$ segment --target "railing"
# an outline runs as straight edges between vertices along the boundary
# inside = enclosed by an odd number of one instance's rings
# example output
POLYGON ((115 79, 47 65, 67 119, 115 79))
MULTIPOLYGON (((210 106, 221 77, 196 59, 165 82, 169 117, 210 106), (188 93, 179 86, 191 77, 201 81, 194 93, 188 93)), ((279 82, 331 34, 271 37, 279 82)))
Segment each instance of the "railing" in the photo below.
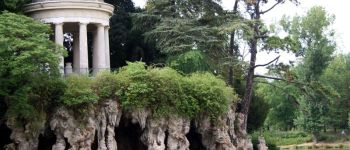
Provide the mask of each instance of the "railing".
POLYGON ((77 74, 90 76, 94 76, 98 73, 104 71, 109 71, 112 69, 108 68, 78 68, 74 69, 74 68, 65 67, 64 70, 60 71, 65 75, 63 76, 68 76, 72 74, 77 74))

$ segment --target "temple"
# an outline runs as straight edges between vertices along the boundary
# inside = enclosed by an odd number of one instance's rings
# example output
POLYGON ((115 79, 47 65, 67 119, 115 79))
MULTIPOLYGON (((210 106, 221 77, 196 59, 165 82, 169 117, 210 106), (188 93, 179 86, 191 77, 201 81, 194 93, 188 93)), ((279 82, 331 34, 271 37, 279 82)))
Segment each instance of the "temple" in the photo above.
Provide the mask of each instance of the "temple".
POLYGON ((64 42, 64 33, 73 33, 73 62, 65 62, 63 55, 61 59, 60 64, 61 72, 67 74, 71 73, 88 74, 91 70, 95 74, 102 70, 109 70, 110 68, 109 34, 109 20, 113 13, 114 7, 111 5, 106 3, 102 0, 33 0, 31 4, 26 5, 24 9, 25 14, 33 18, 52 25, 54 29, 54 42, 62 46, 64 42), (88 45, 92 45, 91 50, 92 52, 91 67, 89 67, 89 49, 88 45), (89 39, 88 33, 92 35, 91 39, 89 39), (88 44, 88 41, 92 41, 92 44, 88 44))

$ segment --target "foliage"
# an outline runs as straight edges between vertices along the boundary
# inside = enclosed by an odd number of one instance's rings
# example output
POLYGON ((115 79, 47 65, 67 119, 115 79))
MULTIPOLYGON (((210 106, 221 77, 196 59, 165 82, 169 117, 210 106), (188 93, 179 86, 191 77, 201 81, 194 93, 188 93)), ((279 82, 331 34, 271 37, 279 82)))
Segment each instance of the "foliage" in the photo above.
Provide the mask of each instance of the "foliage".
POLYGON ((92 86, 93 91, 94 89, 94 93, 96 93, 100 99, 102 99, 115 98, 115 94, 117 90, 117 85, 118 81, 117 77, 114 73, 106 72, 102 72, 98 74, 93 81, 92 86))
POLYGON ((343 129, 347 128, 347 124, 345 120, 347 120, 347 115, 349 112, 349 105, 350 95, 348 91, 350 84, 350 79, 349 75, 350 71, 350 55, 349 54, 345 55, 340 55, 336 56, 334 60, 330 62, 330 63, 320 78, 320 81, 325 84, 326 88, 334 92, 330 98, 329 109, 329 113, 327 113, 327 125, 336 129, 343 129))
POLYGON ((324 126, 326 122, 326 118, 324 117, 328 113, 329 99, 333 92, 325 87, 323 83, 319 82, 320 77, 332 59, 332 55, 335 50, 335 44, 333 40, 334 35, 333 31, 329 28, 335 18, 327 14, 323 7, 313 7, 308 11, 306 16, 296 16, 290 21, 285 19, 281 21, 283 28, 288 34, 289 38, 299 43, 300 48, 299 54, 303 56, 301 64, 297 66, 296 72, 299 80, 305 83, 307 83, 300 88, 304 95, 300 99, 300 112, 296 123, 305 130, 314 134, 315 140, 316 140, 318 134, 324 126))
POLYGON ((21 12, 22 10, 22 6, 23 8, 24 4, 27 4, 32 1, 30 0, 4 0, 0 1, 0 12, 4 10, 6 10, 12 12, 21 12))
POLYGON ((295 126, 294 121, 297 116, 297 111, 299 103, 297 101, 301 95, 298 87, 293 84, 291 84, 279 81, 273 81, 269 83, 268 82, 264 83, 258 83, 258 88, 257 93, 263 97, 263 99, 267 101, 270 107, 269 113, 265 122, 266 126, 270 128, 287 130, 291 129, 295 126))
POLYGON ((263 127, 264 123, 267 118, 267 115, 271 112, 270 108, 269 99, 265 99, 264 95, 258 91, 259 86, 254 86, 254 91, 252 99, 252 102, 250 106, 249 119, 248 117, 247 129, 248 133, 255 131, 263 127))
POLYGON ((231 102, 231 101, 236 102, 238 98, 234 95, 232 94, 234 90, 228 87, 227 86, 225 82, 209 73, 195 73, 191 75, 191 76, 187 78, 187 82, 185 87, 184 88, 186 92, 186 93, 190 98, 190 99, 194 98, 197 102, 199 106, 200 110, 200 112, 208 112, 211 118, 216 118, 228 111, 228 106, 230 106, 231 102))
POLYGON ((38 117, 39 114, 43 114, 45 110, 50 108, 49 105, 57 101, 59 95, 62 94, 64 86, 60 78, 58 67, 59 58, 62 54, 63 50, 48 39, 51 32, 50 26, 37 22, 30 18, 20 15, 9 13, 2 13, 0 16, 0 85, 0 100, 4 100, 8 108, 6 113, 8 118, 12 118, 18 121, 34 121, 43 117, 38 117))
POLYGON ((206 113, 210 115, 213 120, 226 112, 230 103, 237 98, 233 95, 232 89, 228 88, 224 82, 211 74, 207 73, 195 73, 188 77, 185 77, 181 75, 174 70, 169 68, 158 68, 146 67, 144 63, 128 63, 128 66, 121 68, 116 75, 118 80, 117 86, 119 86, 116 94, 120 99, 121 105, 124 109, 131 110, 143 108, 150 109, 155 117, 165 117, 176 114, 178 115, 192 118, 201 113, 206 113))
POLYGON ((350 129, 350 112, 348 115, 348 126, 350 129))
POLYGON ((193 50, 176 56, 170 57, 169 58, 167 62, 168 66, 175 69, 176 70, 187 74, 199 71, 208 71, 209 69, 209 65, 206 59, 205 55, 203 55, 203 53, 198 50, 193 50))
MULTIPOLYGON (((126 65, 126 61, 143 61, 147 63, 153 63, 159 61, 162 57, 159 53, 157 49, 155 48, 153 43, 146 43, 143 36, 144 32, 150 30, 150 27, 143 25, 144 30, 135 30, 135 22, 133 22, 135 15, 132 14, 144 11, 143 9, 135 8, 133 2, 130 0, 105 0, 105 2, 110 4, 115 7, 114 13, 110 20, 110 28, 109 32, 110 38, 109 37, 110 42, 111 64, 111 68, 115 69, 126 65)), ((145 21, 144 23, 153 22, 151 21, 145 21)))
POLYGON ((92 89, 92 79, 86 76, 72 75, 71 75, 65 79, 67 87, 64 92, 64 95, 62 95, 61 100, 62 104, 63 104, 70 107, 78 106, 82 106, 90 104, 93 104, 98 102, 99 98, 96 94, 92 89))
POLYGON ((253 140, 256 139, 258 139, 259 136, 263 136, 264 137, 267 144, 270 145, 280 146, 285 145, 300 144, 309 142, 312 140, 312 136, 309 134, 304 132, 298 131, 267 131, 261 132, 257 131, 251 134, 253 140))
POLYGON ((134 29, 141 29, 148 28, 144 35, 147 43, 155 43, 156 48, 163 54, 174 59, 174 55, 180 57, 189 51, 201 51, 201 54, 206 58, 206 62, 218 72, 222 73, 223 65, 227 64, 227 60, 232 60, 227 58, 228 52, 226 51, 228 38, 227 31, 234 29, 244 28, 244 32, 248 27, 244 21, 237 19, 237 16, 225 12, 220 5, 220 1, 216 0, 191 0, 187 1, 175 0, 150 0, 147 3, 145 12, 136 14, 134 18, 134 29))

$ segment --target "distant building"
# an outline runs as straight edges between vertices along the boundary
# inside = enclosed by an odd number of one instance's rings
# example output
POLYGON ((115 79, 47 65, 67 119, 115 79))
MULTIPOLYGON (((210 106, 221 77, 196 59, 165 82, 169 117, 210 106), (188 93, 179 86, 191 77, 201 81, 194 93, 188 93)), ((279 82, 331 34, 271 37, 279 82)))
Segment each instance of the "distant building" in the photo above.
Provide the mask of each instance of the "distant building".
POLYGON ((55 32, 54 40, 58 45, 63 45, 64 39, 64 33, 68 32, 73 34, 74 39, 73 42, 73 62, 64 62, 63 56, 61 59, 60 66, 62 73, 69 73, 73 72, 83 74, 87 74, 92 69, 94 74, 102 70, 110 70, 109 34, 109 20, 113 13, 114 7, 111 5, 106 3, 102 0, 33 0, 32 3, 25 6, 24 11, 28 16, 46 23, 52 24, 55 32), (88 43, 88 33, 92 33, 92 61, 92 68, 89 68, 88 43))

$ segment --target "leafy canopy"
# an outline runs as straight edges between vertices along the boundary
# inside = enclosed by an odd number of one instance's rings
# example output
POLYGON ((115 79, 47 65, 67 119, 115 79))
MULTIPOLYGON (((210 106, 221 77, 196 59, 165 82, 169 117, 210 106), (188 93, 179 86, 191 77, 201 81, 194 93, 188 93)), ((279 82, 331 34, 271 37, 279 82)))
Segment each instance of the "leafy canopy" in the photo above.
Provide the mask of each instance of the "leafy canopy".
POLYGON ((58 95, 62 93, 62 89, 64 86, 60 78, 58 67, 59 57, 62 53, 61 47, 57 47, 53 42, 49 40, 49 35, 51 34, 51 30, 49 26, 22 15, 18 15, 11 13, 2 13, 0 16, 0 85, 0 100, 5 102, 8 108, 7 117, 12 118, 17 118, 17 120, 34 120, 41 117, 35 117, 44 110, 49 108, 48 105, 58 99, 58 95))

